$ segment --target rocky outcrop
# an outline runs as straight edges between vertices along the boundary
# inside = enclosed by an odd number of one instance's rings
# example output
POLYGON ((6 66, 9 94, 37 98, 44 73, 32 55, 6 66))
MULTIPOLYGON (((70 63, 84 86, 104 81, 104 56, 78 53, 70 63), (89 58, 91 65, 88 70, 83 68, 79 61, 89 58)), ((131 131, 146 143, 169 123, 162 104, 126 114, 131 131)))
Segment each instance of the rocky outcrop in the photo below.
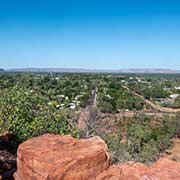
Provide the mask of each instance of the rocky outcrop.
POLYGON ((180 162, 177 162, 164 158, 161 159, 151 166, 149 167, 141 163, 135 162, 128 162, 124 164, 116 165, 109 167, 109 156, 107 152, 107 147, 103 140, 98 137, 94 137, 87 139, 83 139, 81 140, 75 139, 70 136, 66 136, 52 135, 48 134, 27 141, 19 146, 18 151, 17 163, 18 169, 15 175, 16 180, 84 180, 180 180, 180 162))
POLYGON ((13 135, 7 132, 3 132, 5 133, 1 133, 0 136, 0 150, 7 150, 9 148, 10 144, 10 139, 12 136, 13 135))
POLYGON ((8 152, 9 151, 4 150, 0 150, 0 175, 5 179, 9 178, 10 179, 11 179, 13 174, 16 170, 16 160, 15 156, 8 152))
POLYGON ((53 135, 48 134, 30 140, 20 145, 18 149, 17 158, 17 164, 18 168, 14 178, 17 180, 24 180, 24 178, 27 180, 87 180, 91 178, 94 178, 109 167, 109 156, 107 152, 107 147, 103 140, 98 137, 93 137, 85 140, 81 140, 75 139, 69 135, 65 136, 53 135))
POLYGON ((96 180, 180 180, 180 163, 178 162, 172 161, 168 159, 164 158, 162 158, 154 164, 152 166, 148 167, 145 165, 140 163, 134 162, 130 162, 120 165, 110 167, 107 171, 105 171, 99 175, 97 176, 96 180))
POLYGON ((167 150, 164 156, 165 157, 169 158, 167 159, 175 160, 180 162, 180 138, 176 138, 172 140, 174 145, 173 146, 171 149, 167 150))
POLYGON ((13 134, 11 134, 7 132, 0 134, 0 180, 3 179, 7 180, 8 179, 13 179, 13 174, 16 170, 16 158, 13 154, 8 151, 10 146, 10 139, 12 135, 13 134))

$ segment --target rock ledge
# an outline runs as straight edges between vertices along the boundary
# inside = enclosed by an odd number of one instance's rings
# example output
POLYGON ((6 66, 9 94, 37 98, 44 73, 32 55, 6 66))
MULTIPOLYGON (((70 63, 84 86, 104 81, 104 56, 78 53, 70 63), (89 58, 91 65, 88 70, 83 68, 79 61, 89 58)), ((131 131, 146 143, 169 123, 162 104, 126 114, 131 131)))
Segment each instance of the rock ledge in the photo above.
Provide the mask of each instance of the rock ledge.
POLYGON ((17 156, 17 166, 18 168, 15 174, 15 180, 83 180, 180 180, 180 162, 171 161, 171 160, 164 158, 161 159, 151 166, 149 167, 141 163, 135 162, 127 162, 127 163, 109 167, 110 161, 107 146, 103 140, 98 137, 94 137, 87 139, 80 139, 82 140, 75 139, 69 135, 65 136, 54 135, 50 134, 47 134, 42 136, 29 140, 19 146, 17 156))
POLYGON ((95 137, 84 140, 75 139, 69 135, 65 136, 47 134, 27 141, 19 146, 17 156, 17 164, 18 168, 14 178, 17 180, 23 180, 26 176, 26 180, 79 180, 77 179, 87 180, 90 178, 94 178, 109 167, 109 156, 107 152, 107 147, 103 140, 98 137, 95 137))

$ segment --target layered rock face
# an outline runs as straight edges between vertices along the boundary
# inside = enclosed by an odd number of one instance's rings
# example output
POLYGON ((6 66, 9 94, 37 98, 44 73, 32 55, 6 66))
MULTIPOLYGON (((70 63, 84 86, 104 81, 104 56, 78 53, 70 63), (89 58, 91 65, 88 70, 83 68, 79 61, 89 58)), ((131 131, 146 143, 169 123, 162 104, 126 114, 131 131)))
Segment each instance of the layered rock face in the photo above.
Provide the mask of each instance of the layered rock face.
POLYGON ((18 149, 17 158, 17 164, 18 168, 14 178, 17 180, 78 180, 87 180, 90 178, 94 178, 109 167, 109 156, 107 152, 107 147, 103 140, 98 137, 93 137, 85 140, 81 140, 75 139, 69 135, 65 136, 53 135, 48 134, 30 140, 20 145, 18 149))
POLYGON ((18 169, 15 175, 15 180, 180 180, 180 162, 171 161, 165 158, 161 159, 151 166, 149 167, 141 163, 133 162, 127 162, 127 163, 109 167, 110 160, 107 151, 107 147, 103 140, 98 137, 93 137, 88 139, 80 140, 75 139, 70 136, 66 136, 52 135, 48 134, 30 140, 20 145, 18 151, 17 163, 18 169))

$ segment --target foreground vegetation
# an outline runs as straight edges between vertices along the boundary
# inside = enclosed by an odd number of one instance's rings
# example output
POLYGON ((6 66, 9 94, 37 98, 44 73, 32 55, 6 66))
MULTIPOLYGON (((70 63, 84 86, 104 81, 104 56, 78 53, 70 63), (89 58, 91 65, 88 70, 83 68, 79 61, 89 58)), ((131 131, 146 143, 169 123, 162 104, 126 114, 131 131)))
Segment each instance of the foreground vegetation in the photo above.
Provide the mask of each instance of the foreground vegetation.
POLYGON ((136 116, 127 122, 126 136, 123 137, 119 127, 119 132, 109 135, 105 135, 104 139, 105 139, 108 145, 112 155, 112 159, 113 163, 120 162, 124 162, 132 160, 149 164, 157 160, 162 153, 172 145, 171 139, 180 133, 180 115, 172 118, 165 117, 158 122, 157 120, 152 120, 152 118, 140 115, 142 116, 136 116))

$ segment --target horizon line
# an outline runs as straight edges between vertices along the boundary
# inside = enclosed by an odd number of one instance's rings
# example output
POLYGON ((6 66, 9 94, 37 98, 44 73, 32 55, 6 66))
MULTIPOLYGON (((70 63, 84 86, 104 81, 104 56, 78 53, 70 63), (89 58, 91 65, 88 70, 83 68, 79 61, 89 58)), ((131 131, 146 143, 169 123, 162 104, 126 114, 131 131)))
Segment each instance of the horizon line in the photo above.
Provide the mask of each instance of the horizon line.
POLYGON ((176 69, 166 68, 131 68, 113 69, 100 69, 76 68, 55 68, 51 67, 47 68, 42 68, 28 67, 26 68, 8 68, 10 69, 1 68, 2 71, 7 72, 28 72, 42 73, 40 72, 49 73, 132 73, 136 74, 140 73, 151 74, 180 74, 180 70, 176 69))

